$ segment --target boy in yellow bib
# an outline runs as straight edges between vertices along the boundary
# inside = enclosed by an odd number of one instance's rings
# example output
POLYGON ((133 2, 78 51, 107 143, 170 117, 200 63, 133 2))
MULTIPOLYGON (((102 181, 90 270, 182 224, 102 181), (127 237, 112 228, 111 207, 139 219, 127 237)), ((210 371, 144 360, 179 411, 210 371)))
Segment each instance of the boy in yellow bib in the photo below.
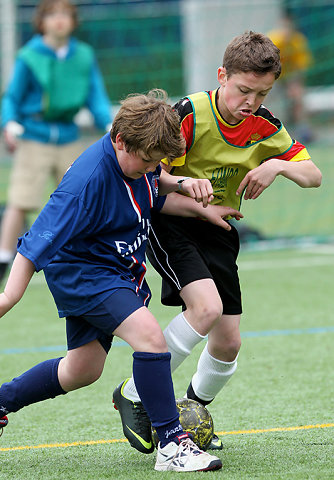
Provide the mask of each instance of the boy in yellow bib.
MULTIPOLYGON (((291 138, 280 121, 262 103, 280 74, 281 68, 279 51, 269 38, 259 33, 247 32, 231 40, 226 50, 222 66, 217 69, 219 86, 216 90, 196 93, 181 100, 175 107, 180 116, 182 132, 186 141, 186 150, 184 156, 162 167, 174 175, 187 177, 210 179, 215 195, 212 203, 239 209, 242 199, 256 199, 280 174, 303 188, 321 186, 321 173, 311 160, 305 146, 291 138)), ((175 370, 201 340, 208 336, 208 340, 199 359, 197 370, 191 379, 186 396, 207 406, 217 395, 236 370, 238 353, 241 345, 239 326, 242 310, 240 288, 236 262, 239 249, 238 232, 232 225, 230 231, 217 228, 199 219, 174 217, 157 214, 153 216, 150 238, 149 260, 163 277, 162 294, 162 303, 166 305, 182 305, 182 311, 170 323, 164 332, 171 356, 171 370, 175 370)), ((139 401, 132 379, 122 383, 122 396, 134 405, 139 401)), ((220 440, 216 435, 210 448, 223 448, 220 440)), ((131 408, 125 408, 127 416, 131 413, 131 408)), ((144 433, 138 426, 138 435, 144 433)))

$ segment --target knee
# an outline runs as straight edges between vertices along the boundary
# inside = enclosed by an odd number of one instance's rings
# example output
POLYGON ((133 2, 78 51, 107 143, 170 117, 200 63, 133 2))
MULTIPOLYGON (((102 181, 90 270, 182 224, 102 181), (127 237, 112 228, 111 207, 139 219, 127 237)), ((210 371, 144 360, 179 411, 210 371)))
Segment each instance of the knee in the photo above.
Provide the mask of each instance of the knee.
POLYGON ((212 323, 214 322, 221 317, 223 311, 223 307, 221 299, 218 297, 213 300, 212 298, 210 301, 202 302, 196 305, 196 310, 198 311, 198 315, 204 320, 206 319, 212 323))
POLYGON ((221 300, 218 297, 215 301, 209 302, 197 302, 187 308, 188 316, 186 313, 186 318, 190 320, 190 322, 197 332, 205 336, 211 329, 215 322, 221 318, 223 307, 221 300))
POLYGON ((229 358, 225 361, 227 361, 231 362, 235 360, 240 350, 241 346, 241 341, 240 337, 232 339, 226 343, 225 348, 226 356, 229 358))
POLYGON ((237 337, 225 339, 222 341, 213 341, 213 342, 209 340, 209 346, 210 354, 214 357, 226 362, 232 362, 236 359, 241 347, 241 340, 239 335, 239 338, 237 337))
POLYGON ((168 351, 168 349, 167 344, 162 332, 159 330, 155 331, 157 332, 151 332, 151 333, 147 338, 145 343, 146 345, 146 349, 145 351, 152 353, 164 353, 168 351))
POLYGON ((99 379, 102 373, 101 371, 93 368, 94 369, 78 371, 76 377, 80 383, 80 386, 87 386, 93 383, 99 379))
POLYGON ((69 391, 73 390, 90 385, 100 378, 103 369, 100 366, 92 364, 88 364, 84 362, 76 362, 66 361, 66 356, 60 364, 58 373, 60 384, 65 391, 69 391))

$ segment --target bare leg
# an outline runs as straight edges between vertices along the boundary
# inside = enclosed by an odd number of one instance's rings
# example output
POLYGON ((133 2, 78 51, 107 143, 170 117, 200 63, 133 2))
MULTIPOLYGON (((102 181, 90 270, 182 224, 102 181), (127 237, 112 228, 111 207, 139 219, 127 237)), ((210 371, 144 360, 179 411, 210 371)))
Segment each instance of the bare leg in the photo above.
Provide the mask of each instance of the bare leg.
POLYGON ((68 392, 88 385, 96 381, 102 373, 107 355, 104 349, 97 339, 87 344, 72 350, 68 351, 66 356, 59 362, 58 373, 59 382, 64 391, 68 392))

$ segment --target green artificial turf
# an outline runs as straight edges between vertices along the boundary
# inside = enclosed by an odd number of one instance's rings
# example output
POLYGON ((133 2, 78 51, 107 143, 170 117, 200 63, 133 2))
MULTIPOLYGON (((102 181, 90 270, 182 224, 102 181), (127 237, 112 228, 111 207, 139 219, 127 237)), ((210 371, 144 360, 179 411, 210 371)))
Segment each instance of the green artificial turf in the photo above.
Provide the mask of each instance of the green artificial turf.
MULTIPOLYGON (((218 453, 224 464, 222 471, 191 474, 153 471, 155 455, 143 455, 131 448, 124 438, 118 413, 111 404, 112 391, 118 383, 131 374, 132 354, 130 347, 117 339, 109 355, 102 377, 93 385, 60 397, 30 406, 9 416, 9 422, 0 441, 0 479, 130 480, 200 478, 296 480, 315 479, 334 479, 333 372, 334 355, 333 350, 334 328, 333 316, 334 298, 332 293, 334 257, 333 247, 316 246, 312 248, 284 251, 242 252, 239 260, 244 310, 241 326, 243 342, 236 374, 209 408, 215 423, 215 430, 223 435, 224 449, 218 453)), ((38 274, 34 278, 21 302, 1 320, 0 382, 8 381, 40 361, 65 354, 65 339, 64 320, 57 318, 56 310, 42 275, 38 274)), ((179 309, 160 306, 159 277, 149 268, 148 279, 153 291, 151 309, 164 327, 179 309)), ((193 373, 201 350, 200 344, 174 375, 176 397, 183 395, 193 373)))

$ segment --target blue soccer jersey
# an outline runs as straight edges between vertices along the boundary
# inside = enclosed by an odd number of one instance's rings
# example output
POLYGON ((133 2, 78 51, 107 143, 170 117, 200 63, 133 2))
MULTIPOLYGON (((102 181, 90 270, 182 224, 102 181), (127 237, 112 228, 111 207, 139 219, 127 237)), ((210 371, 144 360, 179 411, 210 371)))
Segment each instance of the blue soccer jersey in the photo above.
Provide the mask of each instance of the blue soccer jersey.
POLYGON ((49 287, 57 306, 60 317, 71 315, 80 315, 94 308, 118 288, 130 288, 137 292, 140 289, 146 293, 146 305, 150 297, 150 292, 144 277, 146 269, 145 258, 146 245, 150 226, 150 209, 161 210, 166 197, 158 197, 158 187, 160 167, 138 179, 130 179, 123 174, 118 162, 108 133, 84 152, 72 165, 28 232, 18 241, 18 252, 33 262, 37 272, 43 269, 49 287))

